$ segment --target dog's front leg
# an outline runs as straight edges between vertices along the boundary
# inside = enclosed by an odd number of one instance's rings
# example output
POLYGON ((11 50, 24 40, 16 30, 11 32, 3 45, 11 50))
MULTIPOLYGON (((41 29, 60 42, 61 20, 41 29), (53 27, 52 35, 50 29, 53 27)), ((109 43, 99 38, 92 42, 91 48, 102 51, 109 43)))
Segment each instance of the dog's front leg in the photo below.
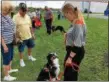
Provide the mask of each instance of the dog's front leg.
POLYGON ((60 68, 59 67, 57 68, 55 74, 56 72, 56 79, 58 79, 58 76, 60 72, 60 68))

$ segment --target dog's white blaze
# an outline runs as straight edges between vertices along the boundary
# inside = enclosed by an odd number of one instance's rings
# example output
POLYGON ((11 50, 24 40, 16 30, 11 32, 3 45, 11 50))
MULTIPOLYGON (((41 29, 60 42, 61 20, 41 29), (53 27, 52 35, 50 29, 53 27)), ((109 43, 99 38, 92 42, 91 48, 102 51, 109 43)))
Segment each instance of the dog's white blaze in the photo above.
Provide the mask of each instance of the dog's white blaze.
POLYGON ((60 68, 58 67, 56 71, 56 77, 58 80, 58 76, 60 72, 60 68))
POLYGON ((56 58, 53 60, 53 64, 57 67, 61 66, 59 65, 59 61, 58 58, 56 58))
POLYGON ((56 73, 56 77, 57 79, 60 71, 60 67, 58 58, 57 58, 53 60, 53 62, 57 69, 55 73, 56 73))

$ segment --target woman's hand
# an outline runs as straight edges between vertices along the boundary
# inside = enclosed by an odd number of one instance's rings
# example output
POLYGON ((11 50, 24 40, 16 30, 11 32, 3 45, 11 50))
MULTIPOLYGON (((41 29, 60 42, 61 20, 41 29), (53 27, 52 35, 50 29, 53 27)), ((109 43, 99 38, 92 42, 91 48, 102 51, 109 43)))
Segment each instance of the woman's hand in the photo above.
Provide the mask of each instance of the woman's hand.
POLYGON ((72 64, 72 58, 77 54, 73 52, 71 52, 69 57, 68 58, 65 63, 65 66, 71 66, 72 64))
POLYGON ((65 63, 65 66, 71 66, 72 62, 72 58, 68 57, 68 58, 65 63))
POLYGON ((8 51, 8 47, 6 46, 2 47, 4 48, 4 53, 7 53, 8 51))

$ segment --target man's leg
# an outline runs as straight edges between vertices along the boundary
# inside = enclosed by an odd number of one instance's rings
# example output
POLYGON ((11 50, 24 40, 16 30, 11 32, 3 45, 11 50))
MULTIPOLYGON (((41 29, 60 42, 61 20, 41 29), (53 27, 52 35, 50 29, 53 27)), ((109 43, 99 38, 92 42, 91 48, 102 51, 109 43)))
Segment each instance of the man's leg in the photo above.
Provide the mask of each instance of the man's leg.
POLYGON ((32 50, 32 48, 28 48, 28 56, 31 56, 32 50))
POLYGON ((47 32, 50 36, 51 33, 50 24, 50 21, 48 20, 46 20, 46 24, 47 32))
POLYGON ((48 22, 48 26, 49 34, 51 34, 51 30, 52 24, 52 19, 49 19, 48 22))
POLYGON ((23 60, 23 54, 25 46, 24 41, 22 44, 21 42, 18 46, 19 52, 20 62, 20 66, 23 67, 25 66, 25 64, 23 60))
POLYGON ((19 52, 20 61, 22 58, 23 60, 23 52, 19 52))
POLYGON ((46 31, 48 34, 48 20, 45 20, 46 28, 47 31, 46 31))
POLYGON ((29 60, 33 61, 37 60, 32 56, 32 49, 35 45, 33 39, 29 39, 26 44, 28 48, 28 56, 29 60))

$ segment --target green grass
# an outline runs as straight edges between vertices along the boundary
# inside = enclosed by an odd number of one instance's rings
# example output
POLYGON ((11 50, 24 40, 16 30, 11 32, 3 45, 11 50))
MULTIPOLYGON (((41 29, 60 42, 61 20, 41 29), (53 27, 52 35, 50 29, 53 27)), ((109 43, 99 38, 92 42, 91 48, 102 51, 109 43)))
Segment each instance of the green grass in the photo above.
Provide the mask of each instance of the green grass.
MULTIPOLYGON (((107 25, 108 27, 107 20, 101 19, 91 18, 88 20, 86 20, 87 28, 87 40, 85 48, 86 52, 85 57, 81 64, 80 68, 79 79, 81 81, 107 81, 108 79, 108 68, 105 63, 104 61, 105 52, 107 52, 108 48, 108 30, 107 25)), ((36 59, 37 57, 37 61, 33 62, 29 61, 27 57, 27 49, 25 48, 24 56, 24 60, 26 65, 27 66, 23 68, 19 66, 19 57, 17 48, 15 46, 15 54, 12 66, 14 68, 18 68, 19 70, 19 72, 17 73, 13 73, 10 75, 15 76, 16 76, 18 81, 35 81, 40 71, 43 67, 46 62, 46 57, 49 52, 55 52, 58 54, 61 67, 61 71, 63 71, 63 65, 64 57, 66 54, 64 42, 63 34, 59 32, 56 32, 51 35, 50 36, 46 34, 46 29, 44 24, 43 27, 35 32, 36 38, 35 42, 35 46, 33 50, 32 49, 32 54, 36 59)), ((65 20, 66 19, 59 21, 56 19, 55 18, 54 25, 60 25, 64 26, 65 30, 68 30, 70 23, 65 20)), ((3 73, 2 76, 3 78, 3 73)))

